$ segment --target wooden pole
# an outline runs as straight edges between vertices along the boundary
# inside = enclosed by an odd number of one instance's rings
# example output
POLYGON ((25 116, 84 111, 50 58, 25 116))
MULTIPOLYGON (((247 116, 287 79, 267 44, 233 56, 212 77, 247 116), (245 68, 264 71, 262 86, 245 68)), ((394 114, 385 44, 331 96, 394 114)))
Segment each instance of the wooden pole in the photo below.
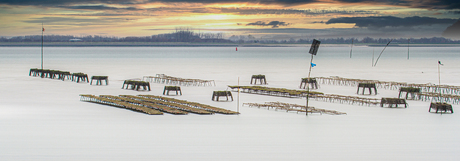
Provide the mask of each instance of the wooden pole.
POLYGON ((407 58, 409 61, 409 45, 410 39, 408 39, 408 51, 407 58))
POLYGON ((438 59, 438 84, 440 87, 440 64, 438 59))
POLYGON ((375 46, 373 49, 372 62, 371 66, 372 65, 373 68, 374 64, 374 56, 375 46))
POLYGON ((239 89, 240 84, 239 81, 240 83, 239 78, 238 76, 238 88, 237 101, 237 111, 239 114, 239 101, 240 87, 239 89))
POLYGON ((376 66, 377 63, 380 57, 386 48, 391 42, 393 39, 391 39, 383 49, 379 55, 376 61, 375 62, 374 66, 376 66))
MULTIPOLYGON (((306 115, 308 115, 308 109, 309 97, 309 93, 310 87, 309 89, 309 84, 307 83, 307 90, 306 105, 306 115)), ((311 70, 312 66, 313 54, 311 54, 311 60, 309 66, 310 66, 309 68, 308 79, 307 81, 308 83, 310 79, 311 70)))
POLYGON ((441 85, 440 80, 440 64, 441 66, 439 59, 438 62, 438 88, 441 100, 441 104, 443 101, 442 97, 441 99, 442 95, 441 97, 442 93, 442 92, 440 88, 441 85))
POLYGON ((350 53, 350 58, 352 58, 352 51, 354 39, 352 38, 351 48, 350 53))

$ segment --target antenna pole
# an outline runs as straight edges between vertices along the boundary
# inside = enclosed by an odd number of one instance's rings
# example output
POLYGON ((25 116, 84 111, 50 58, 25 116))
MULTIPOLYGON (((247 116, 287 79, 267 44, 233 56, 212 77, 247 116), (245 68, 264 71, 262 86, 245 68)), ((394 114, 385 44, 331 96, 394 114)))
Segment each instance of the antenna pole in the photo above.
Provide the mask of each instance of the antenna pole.
POLYGON ((43 71, 43 40, 44 42, 43 32, 44 28, 43 27, 43 22, 42 25, 42 35, 41 50, 41 68, 43 71))

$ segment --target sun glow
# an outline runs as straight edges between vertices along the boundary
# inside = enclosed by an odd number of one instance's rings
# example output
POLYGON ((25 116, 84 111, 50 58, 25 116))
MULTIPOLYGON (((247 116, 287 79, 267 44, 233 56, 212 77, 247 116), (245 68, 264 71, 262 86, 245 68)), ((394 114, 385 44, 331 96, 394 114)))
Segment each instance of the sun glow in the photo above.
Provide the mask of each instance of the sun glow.
POLYGON ((211 21, 216 20, 228 20, 237 18, 238 16, 226 14, 207 14, 203 15, 197 15, 192 17, 192 19, 197 20, 207 20, 211 21))

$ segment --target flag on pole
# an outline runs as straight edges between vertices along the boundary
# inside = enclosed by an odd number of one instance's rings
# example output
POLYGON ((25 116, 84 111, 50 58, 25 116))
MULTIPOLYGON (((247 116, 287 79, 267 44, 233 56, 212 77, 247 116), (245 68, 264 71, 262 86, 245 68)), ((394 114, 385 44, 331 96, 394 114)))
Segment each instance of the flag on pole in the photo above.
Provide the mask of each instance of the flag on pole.
POLYGON ((311 67, 315 67, 316 65, 317 64, 311 63, 311 67))
POLYGON ((43 29, 42 27, 42 31, 45 31, 44 27, 43 29))
POLYGON ((445 64, 440 63, 442 62, 438 60, 438 64, 443 66, 445 64))

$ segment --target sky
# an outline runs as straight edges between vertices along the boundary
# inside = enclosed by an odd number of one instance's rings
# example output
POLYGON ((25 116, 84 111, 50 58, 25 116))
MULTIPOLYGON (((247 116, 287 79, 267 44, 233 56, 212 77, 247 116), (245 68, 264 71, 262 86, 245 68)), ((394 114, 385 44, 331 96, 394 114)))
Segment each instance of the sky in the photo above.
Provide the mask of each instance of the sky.
POLYGON ((225 38, 234 35, 251 35, 259 39, 337 38, 366 37, 401 38, 441 37, 443 32, 450 26, 453 30, 459 27, 451 27, 460 19, 460 1, 456 0, 254 0, 250 1, 242 0, 0 0, 0 36, 11 36, 40 35, 42 23, 45 29, 45 35, 72 35, 76 36, 95 35, 124 37, 131 36, 147 36, 173 32, 179 28, 189 28, 195 32, 210 33, 223 33, 225 38))

